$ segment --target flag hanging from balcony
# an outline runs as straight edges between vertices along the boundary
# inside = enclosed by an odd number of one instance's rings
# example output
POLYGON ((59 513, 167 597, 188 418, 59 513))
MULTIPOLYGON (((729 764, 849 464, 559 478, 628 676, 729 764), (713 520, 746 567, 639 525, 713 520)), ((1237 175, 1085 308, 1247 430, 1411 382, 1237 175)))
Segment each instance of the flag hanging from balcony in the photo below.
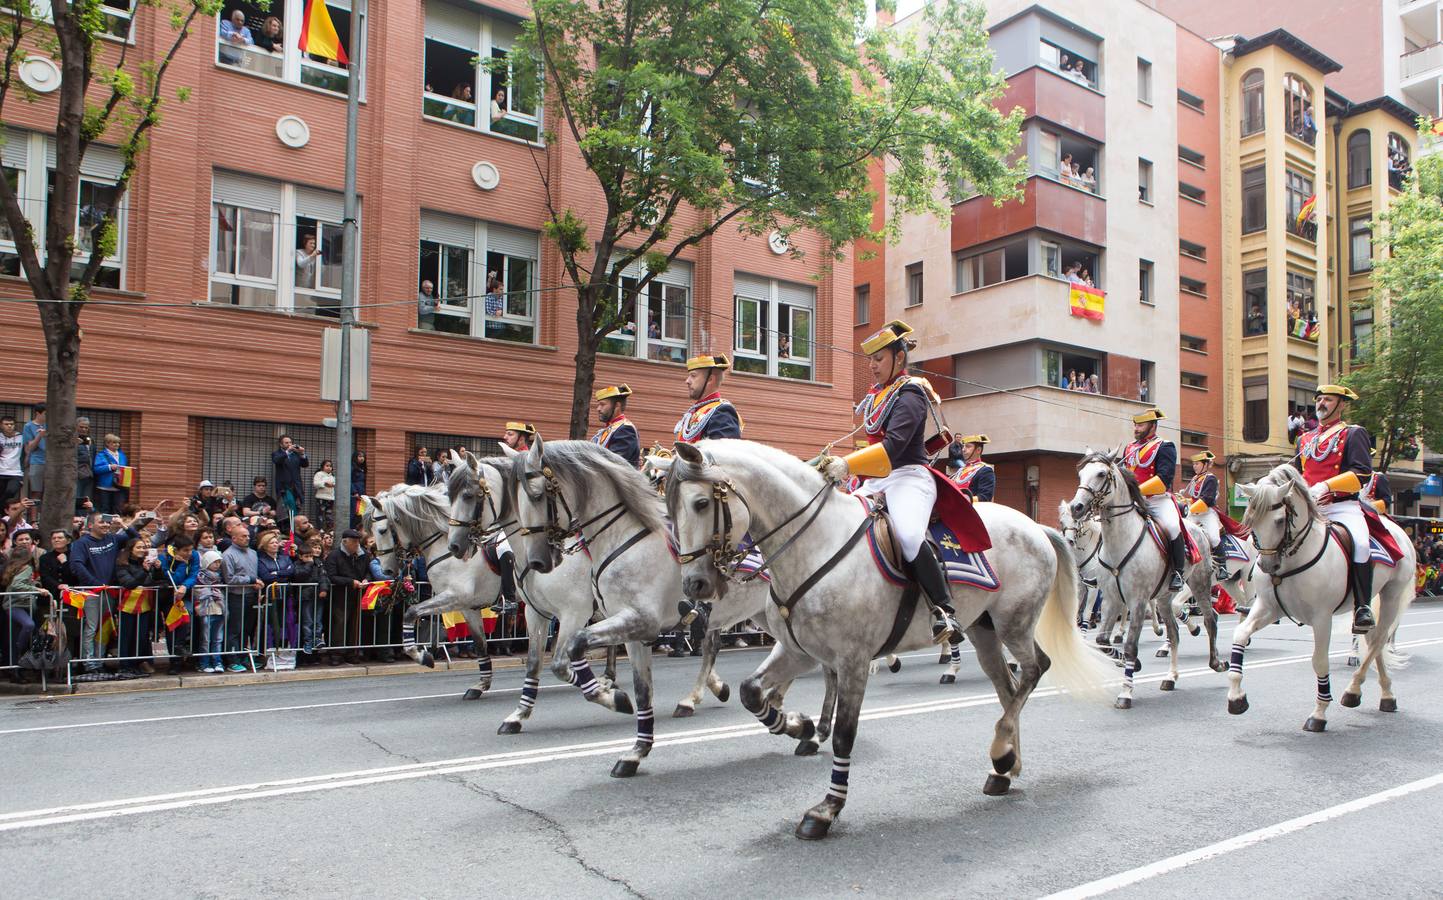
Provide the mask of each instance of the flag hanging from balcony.
POLYGON ((1317 202, 1316 193, 1306 199, 1297 214, 1294 225, 1296 231, 1301 232, 1303 225, 1308 222, 1312 221, 1315 214, 1317 202))
POLYGON ((306 0, 299 40, 299 49, 327 60, 334 60, 343 65, 348 65, 349 61, 336 29, 331 19, 326 4, 320 0, 306 0))
POLYGON ((1081 284, 1072 283, 1070 287, 1070 309, 1071 315, 1096 320, 1102 320, 1104 316, 1105 291, 1081 284))

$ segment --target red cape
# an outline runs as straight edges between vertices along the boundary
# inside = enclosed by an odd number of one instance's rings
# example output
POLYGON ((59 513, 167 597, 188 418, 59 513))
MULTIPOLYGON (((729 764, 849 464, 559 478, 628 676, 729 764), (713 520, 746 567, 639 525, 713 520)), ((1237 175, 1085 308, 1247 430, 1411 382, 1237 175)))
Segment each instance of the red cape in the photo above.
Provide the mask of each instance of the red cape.
POLYGON ((1366 502, 1362 504, 1370 536, 1377 540, 1396 563, 1403 555, 1392 535, 1388 530, 1383 520, 1374 508, 1370 507, 1366 502))
POLYGON ((937 495, 932 514, 950 528, 964 552, 983 552, 991 547, 990 537, 984 523, 975 509, 972 502, 959 487, 942 473, 929 466, 928 470, 932 475, 937 487, 937 495))

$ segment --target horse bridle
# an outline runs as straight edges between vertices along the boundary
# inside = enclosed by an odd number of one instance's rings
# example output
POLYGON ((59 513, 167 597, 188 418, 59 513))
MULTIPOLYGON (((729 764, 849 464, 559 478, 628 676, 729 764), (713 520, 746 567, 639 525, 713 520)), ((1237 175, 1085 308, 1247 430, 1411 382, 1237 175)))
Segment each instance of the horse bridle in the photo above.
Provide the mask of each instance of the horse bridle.
MULTIPOLYGON (((417 544, 403 548, 392 532, 392 546, 376 555, 381 559, 393 555, 399 563, 397 572, 404 572, 408 563, 418 555, 425 559, 426 549, 445 536, 445 532, 438 530, 417 544)), ((370 516, 370 522, 375 523, 389 521, 379 498, 371 498, 375 508, 383 514, 370 516)), ((452 558, 453 554, 449 551, 434 560, 425 560, 428 573, 432 567, 452 558)))
MULTIPOLYGON (((578 522, 565 497, 559 480, 550 466, 544 465, 539 472, 526 472, 524 476, 527 481, 539 478, 544 479, 543 494, 546 505, 546 521, 540 525, 520 525, 516 532, 522 535, 544 534, 548 544, 551 548, 564 554, 574 553, 586 546, 588 539, 584 538, 567 546, 567 541, 576 536, 582 536, 585 529, 610 515, 609 520, 590 536, 589 540, 593 541, 626 516, 627 510, 624 501, 618 501, 585 521, 578 522), (562 525, 561 510, 565 513, 566 523, 562 525)), ((643 529, 643 534, 649 529, 643 529)))
MULTIPOLYGON (((1077 568, 1081 570, 1087 567, 1099 555, 1102 545, 1102 540, 1100 532, 1094 546, 1085 559, 1077 563, 1077 568)), ((1075 549, 1075 537, 1081 535, 1081 528, 1079 523, 1075 523, 1062 529, 1065 540, 1075 549), (1074 538, 1067 538, 1068 531, 1073 532, 1074 538)))
POLYGON ((481 506, 481 501, 473 501, 473 518, 463 521, 452 516, 447 518, 448 526, 466 528, 469 539, 474 546, 479 547, 499 532, 504 533, 506 527, 514 524, 514 520, 502 521, 496 505, 494 495, 487 480, 480 472, 476 470, 478 489, 490 514, 492 524, 488 527, 482 524, 484 520, 482 516, 475 515, 475 510, 481 506))
POLYGON ((697 549, 676 554, 677 563, 686 564, 709 554, 715 567, 726 579, 739 583, 744 583, 759 577, 770 570, 775 562, 782 557, 813 524, 832 495, 837 493, 830 482, 824 481, 823 487, 805 503, 776 526, 759 537, 751 538, 745 545, 732 542, 733 518, 729 503, 733 494, 747 510, 750 521, 750 507, 729 480, 711 481, 712 513, 713 523, 711 536, 707 543, 697 549), (764 562, 753 571, 740 576, 736 574, 738 568, 752 551, 812 508, 815 503, 815 508, 799 530, 783 543, 774 553, 767 554, 764 562))
MULTIPOLYGON (((1294 526, 1298 517, 1291 505, 1286 502, 1286 492, 1274 504, 1264 509, 1263 513, 1273 513, 1280 509, 1285 510, 1284 530, 1279 544, 1271 549, 1264 549, 1259 542, 1256 531, 1253 532, 1252 539, 1260 557, 1279 557, 1290 556, 1299 548, 1307 533, 1307 527, 1303 528, 1294 533, 1294 526)), ((1309 514, 1307 525, 1311 523, 1312 518, 1309 514)))
MULTIPOLYGON (((1100 491, 1087 484, 1080 484, 1078 488, 1089 496, 1087 511, 1083 518, 1098 517, 1105 519, 1115 518, 1125 514, 1121 511, 1137 510, 1146 516, 1151 515, 1130 498, 1127 503, 1119 504, 1105 503, 1106 496, 1111 493, 1111 478, 1109 478, 1109 487, 1106 492, 1100 491)), ((1117 470, 1116 464, 1111 462, 1104 462, 1110 473, 1117 470)))

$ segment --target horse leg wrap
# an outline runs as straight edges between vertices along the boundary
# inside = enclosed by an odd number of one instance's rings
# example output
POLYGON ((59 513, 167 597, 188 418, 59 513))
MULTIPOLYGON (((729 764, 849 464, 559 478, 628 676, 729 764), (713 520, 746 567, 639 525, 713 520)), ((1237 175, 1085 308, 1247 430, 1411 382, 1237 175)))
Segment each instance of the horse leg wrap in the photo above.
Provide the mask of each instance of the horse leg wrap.
POLYGON ((601 687, 593 673, 588 660, 582 658, 571 663, 571 683, 580 689, 588 699, 594 699, 601 691, 601 687))
POLYGON ((1132 686, 1136 669, 1136 664, 1134 660, 1126 660, 1124 664, 1123 679, 1126 686, 1130 688, 1132 686))
POLYGON ((950 659, 953 664, 958 664, 961 660, 960 643, 952 643, 950 646, 950 659))
POLYGON ((652 707, 638 708, 636 713, 637 729, 637 744, 649 747, 654 743, 654 715, 652 707))
POLYGON ((1330 689, 1330 676, 1326 676, 1317 677, 1317 698, 1319 702, 1329 703, 1333 700, 1330 689))
POLYGON ((834 757, 827 796, 845 802, 848 790, 850 757, 834 757))
POLYGON ((524 680, 519 703, 521 708, 528 711, 534 707, 538 693, 539 685, 539 680, 529 677, 524 680))
POLYGON ((416 626, 413 620, 412 622, 403 623, 402 631, 403 643, 406 647, 414 647, 416 640, 416 626))
POLYGON ((478 669, 481 679, 485 681, 490 681, 493 675, 492 660, 488 657, 483 657, 478 662, 478 669))
POLYGON ((757 715, 758 720, 773 734, 782 735, 785 731, 786 723, 784 714, 774 706, 767 706, 762 714, 757 715))
POLYGON ((1244 651, 1245 649, 1243 645, 1236 643, 1232 646, 1229 667, 1229 672, 1236 674, 1241 674, 1242 670, 1244 651))

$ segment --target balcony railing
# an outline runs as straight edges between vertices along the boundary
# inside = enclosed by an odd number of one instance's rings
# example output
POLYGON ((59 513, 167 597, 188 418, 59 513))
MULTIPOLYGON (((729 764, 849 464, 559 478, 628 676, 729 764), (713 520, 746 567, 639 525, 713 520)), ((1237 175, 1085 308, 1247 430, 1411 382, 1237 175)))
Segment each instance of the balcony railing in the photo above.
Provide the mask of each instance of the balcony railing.
POLYGON ((1443 67, 1443 42, 1438 42, 1418 49, 1402 55, 1400 60, 1401 72, 1401 78, 1405 80, 1413 78, 1443 67))

